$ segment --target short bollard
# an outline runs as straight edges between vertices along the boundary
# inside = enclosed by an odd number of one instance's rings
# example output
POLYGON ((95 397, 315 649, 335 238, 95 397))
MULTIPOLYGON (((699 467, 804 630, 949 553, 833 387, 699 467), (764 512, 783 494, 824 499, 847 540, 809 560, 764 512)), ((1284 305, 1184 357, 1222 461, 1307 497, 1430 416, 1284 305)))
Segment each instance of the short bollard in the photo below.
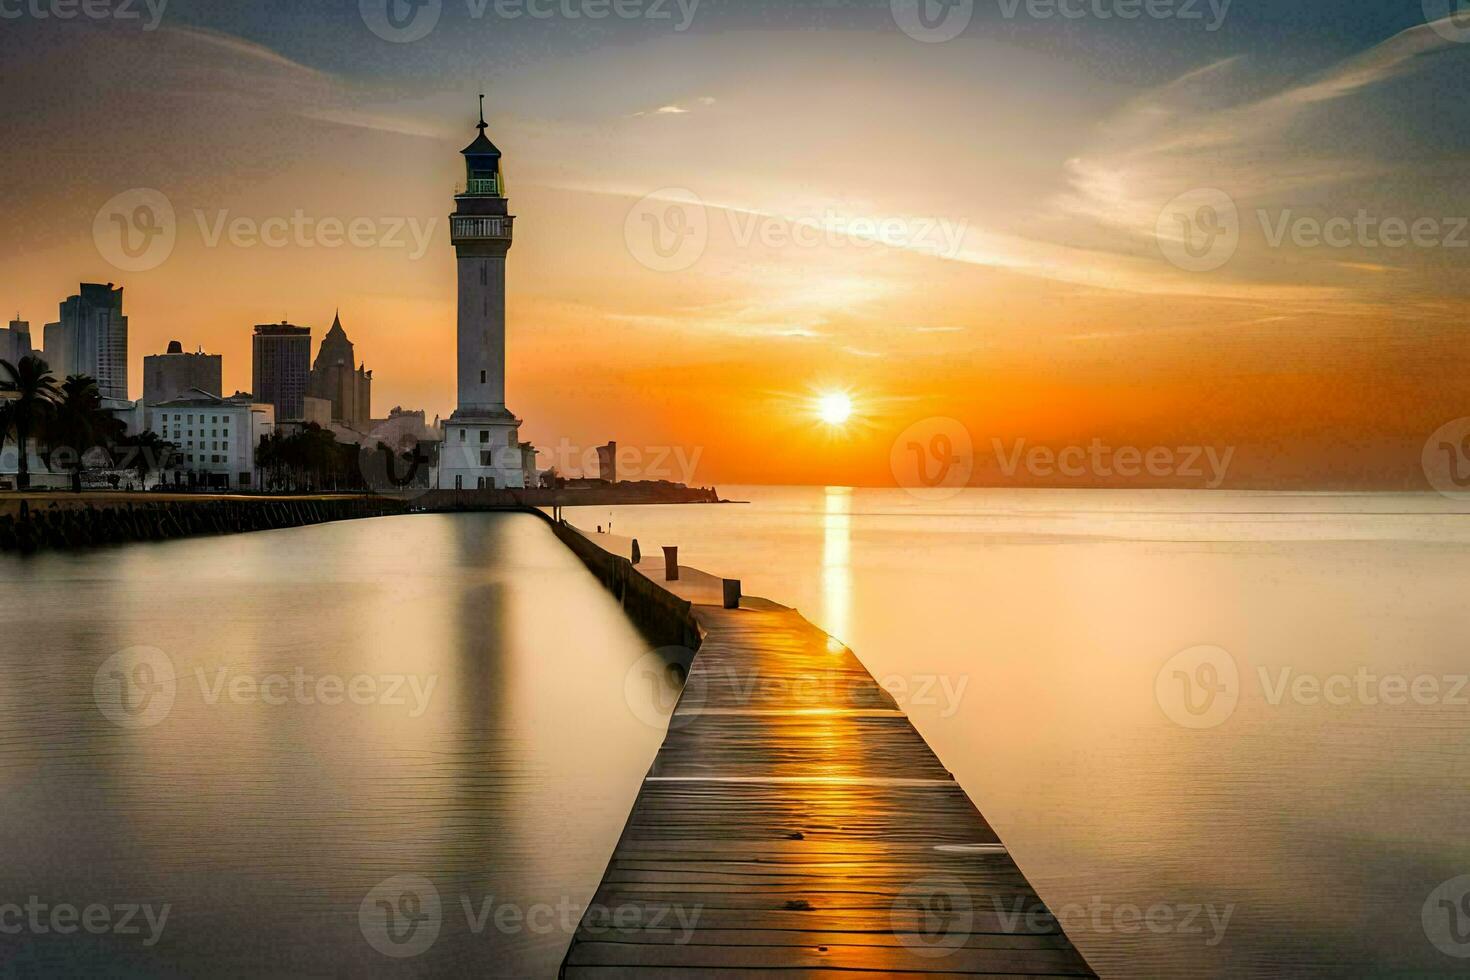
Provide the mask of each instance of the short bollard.
POLYGON ((636 566, 641 562, 641 552, 638 540, 633 538, 631 549, 631 563, 636 566))
POLYGON ((671 581, 679 580, 678 546, 665 546, 663 549, 665 557, 666 575, 666 580, 671 581))
POLYGON ((742 593, 741 580, 729 579, 723 579, 724 597, 724 608, 730 610, 739 609, 742 593))

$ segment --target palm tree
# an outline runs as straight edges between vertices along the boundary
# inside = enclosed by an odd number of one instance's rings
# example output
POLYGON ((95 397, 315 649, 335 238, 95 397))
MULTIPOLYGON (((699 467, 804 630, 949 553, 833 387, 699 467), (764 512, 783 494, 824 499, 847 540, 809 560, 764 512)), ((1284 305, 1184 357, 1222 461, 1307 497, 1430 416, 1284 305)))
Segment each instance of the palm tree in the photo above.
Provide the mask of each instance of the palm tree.
POLYGON ((94 379, 84 375, 72 375, 61 386, 59 399, 46 430, 46 441, 52 452, 62 447, 77 454, 71 472, 73 492, 80 492, 82 488, 83 459, 88 451, 97 447, 109 447, 122 437, 126 425, 102 409, 100 391, 94 379))
POLYGON ((0 377, 0 390, 16 394, 10 405, 11 426, 14 430, 18 448, 17 487, 22 490, 29 489, 28 444, 33 433, 39 433, 51 416, 60 393, 49 367, 43 359, 33 356, 25 356, 16 365, 0 359, 0 371, 7 377, 0 377))
POLYGON ((3 457, 4 448, 7 441, 10 437, 14 427, 14 409, 12 399, 0 399, 0 457, 3 457))

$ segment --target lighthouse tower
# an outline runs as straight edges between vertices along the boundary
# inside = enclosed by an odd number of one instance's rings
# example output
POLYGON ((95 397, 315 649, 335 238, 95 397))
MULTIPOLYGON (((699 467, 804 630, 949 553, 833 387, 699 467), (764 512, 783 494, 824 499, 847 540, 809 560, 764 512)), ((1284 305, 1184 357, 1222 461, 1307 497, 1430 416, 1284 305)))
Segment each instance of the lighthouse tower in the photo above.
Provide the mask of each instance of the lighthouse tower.
POLYGON ((456 209, 450 217, 451 239, 457 258, 458 286, 458 408, 445 423, 438 478, 439 488, 460 490, 523 488, 535 480, 534 450, 518 441, 520 421, 505 405, 506 259, 512 244, 514 216, 509 214, 499 150, 486 136, 482 94, 478 137, 462 151, 467 169, 464 190, 456 195, 456 209))

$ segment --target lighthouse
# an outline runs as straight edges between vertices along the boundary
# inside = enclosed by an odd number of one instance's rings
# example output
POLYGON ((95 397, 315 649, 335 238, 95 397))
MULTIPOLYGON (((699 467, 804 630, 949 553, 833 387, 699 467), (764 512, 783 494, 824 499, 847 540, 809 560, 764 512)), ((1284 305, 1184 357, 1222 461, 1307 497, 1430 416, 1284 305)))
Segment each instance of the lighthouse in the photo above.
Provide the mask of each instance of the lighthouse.
POLYGON ((513 239, 514 216, 509 213, 499 149, 487 138, 482 95, 477 138, 462 151, 467 172, 463 189, 455 195, 455 210, 450 216, 451 241, 456 253, 458 288, 457 341, 457 409, 445 423, 437 484, 442 490, 519 489, 535 482, 535 450, 519 441, 520 420, 507 408, 505 386, 506 340, 506 262, 513 239))

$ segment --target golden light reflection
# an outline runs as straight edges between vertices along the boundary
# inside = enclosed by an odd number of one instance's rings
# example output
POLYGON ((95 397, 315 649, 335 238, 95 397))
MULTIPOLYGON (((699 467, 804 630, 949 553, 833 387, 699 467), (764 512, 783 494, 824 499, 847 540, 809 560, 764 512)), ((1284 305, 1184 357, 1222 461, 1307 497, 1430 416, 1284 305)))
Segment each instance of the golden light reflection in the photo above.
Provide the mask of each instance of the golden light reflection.
POLYGON ((852 584, 850 544, 852 489, 844 487, 827 487, 825 491, 825 511, 823 519, 823 621, 829 632, 838 637, 849 635, 852 584))

